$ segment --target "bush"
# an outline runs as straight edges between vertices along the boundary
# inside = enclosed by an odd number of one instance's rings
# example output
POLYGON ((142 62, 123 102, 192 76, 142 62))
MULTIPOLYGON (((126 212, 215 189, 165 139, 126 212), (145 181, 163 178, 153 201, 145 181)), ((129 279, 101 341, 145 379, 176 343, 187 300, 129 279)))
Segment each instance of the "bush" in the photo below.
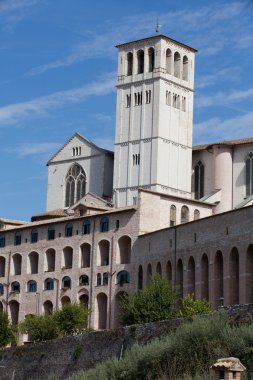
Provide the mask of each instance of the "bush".
POLYGON ((122 311, 121 315, 121 319, 124 325, 129 325, 149 322, 163 320, 173 318, 176 314, 175 309, 177 294, 168 280, 162 279, 160 275, 156 275, 151 281, 143 290, 127 295, 122 299, 121 306, 122 311))
POLYGON ((87 326, 88 316, 90 311, 79 304, 65 304, 61 310, 57 310, 51 315, 38 315, 36 316, 32 315, 28 316, 24 321, 19 324, 19 329, 21 333, 26 333, 31 334, 34 341, 44 341, 68 335, 75 333, 80 333, 87 330, 87 326))
POLYGON ((88 317, 90 313, 90 310, 83 307, 83 305, 77 304, 65 304, 61 310, 57 310, 53 315, 53 319, 54 319, 57 325, 60 332, 61 336, 70 335, 74 333, 80 333, 86 331, 87 327, 88 317))
POLYGON ((7 313, 3 311, 4 312, 0 312, 0 347, 4 347, 8 344, 13 340, 14 336, 9 320, 8 315, 7 313))
POLYGON ((202 314, 207 314, 213 311, 209 303, 204 299, 194 299, 194 295, 189 295, 182 299, 182 305, 180 310, 178 314, 179 317, 184 318, 189 318, 195 315, 202 314))
POLYGON ((59 330, 57 324, 52 315, 28 315, 25 320, 19 324, 19 329, 21 333, 24 333, 31 334, 33 339, 35 342, 44 341, 57 338, 59 335, 59 330))

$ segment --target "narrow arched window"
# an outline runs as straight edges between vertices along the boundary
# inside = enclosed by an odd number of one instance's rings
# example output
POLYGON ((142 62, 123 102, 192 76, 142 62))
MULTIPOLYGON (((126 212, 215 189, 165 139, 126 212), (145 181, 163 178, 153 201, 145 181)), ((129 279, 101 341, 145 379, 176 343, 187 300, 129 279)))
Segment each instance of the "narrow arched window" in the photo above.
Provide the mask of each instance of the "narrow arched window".
POLYGON ((62 288, 65 289, 71 288, 71 281, 70 277, 66 276, 62 279, 62 288))
POLYGON ((253 153, 251 152, 250 152, 247 157, 246 162, 246 197, 247 197, 253 194, 253 153))
POLYGON ((170 210, 170 225, 171 227, 175 225, 176 223, 176 207, 175 205, 171 205, 170 210))
MULTIPOLYGON (((78 164, 74 164, 69 170, 66 177, 65 186, 65 206, 68 207, 72 206, 72 205, 78 201, 85 195, 86 189, 86 176, 84 171, 82 167, 78 164)), ((78 155, 78 150, 77 153, 78 155)))
POLYGON ((16 281, 14 281, 11 285, 11 291, 17 293, 21 292, 20 291, 20 283, 16 281))
POLYGON ((14 245, 20 245, 21 243, 21 233, 20 232, 16 232, 14 240, 14 245))
POLYGON ((189 220, 189 210, 187 206, 182 206, 181 211, 181 222, 182 224, 188 222, 189 220))
POLYGON ((30 280, 29 282, 28 280, 27 287, 27 292, 36 292, 37 290, 37 285, 36 281, 32 280, 30 280))
POLYGON ((2 283, 0 283, 0 295, 3 295, 4 293, 4 287, 2 283))
POLYGON ((148 53, 149 62, 147 63, 149 63, 148 70, 149 72, 153 72, 154 68, 155 56, 154 48, 149 48, 148 53))
POLYGON ((90 220, 85 220, 83 223, 83 235, 87 235, 90 234, 90 228, 91 224, 90 220))
POLYGON ((167 73, 172 74, 172 53, 170 49, 167 49, 166 54, 166 69, 167 73))
POLYGON ((188 58, 189 57, 185 56, 183 58, 183 80, 188 81, 188 58))
POLYGON ((199 199, 203 197, 204 195, 204 166, 202 162, 200 160, 195 167, 194 170, 194 185, 195 199, 199 199))
POLYGON ((143 50, 139 50, 137 53, 137 73, 140 74, 144 72, 144 52, 143 50))
POLYGON ((102 277, 100 273, 98 273, 97 276, 97 286, 101 286, 102 284, 102 277))
POLYGON ((180 73, 181 57, 180 55, 177 51, 174 55, 174 76, 178 78, 180 78, 180 73))
POLYGON ((38 240, 38 233, 37 229, 33 229, 31 232, 31 243, 36 243, 38 240))
POLYGON ((107 217, 103 217, 100 222, 100 232, 107 232, 109 229, 109 218, 107 217))
POLYGON ((54 288, 54 280, 51 278, 47 278, 46 280, 45 278, 44 285, 44 290, 53 290, 54 288))
POLYGON ((103 274, 103 285, 106 286, 109 284, 109 273, 107 272, 103 274))
POLYGON ((200 219, 200 211, 197 209, 195 209, 194 212, 194 220, 196 220, 200 219))
POLYGON ((127 55, 127 76, 128 76, 132 75, 133 71, 133 53, 129 52, 127 55))
POLYGON ((0 236, 0 248, 6 247, 5 246, 5 236, 1 235, 3 236, 0 236))
POLYGON ((124 271, 120 271, 117 275, 117 284, 121 285, 125 284, 130 283, 130 275, 128 271, 122 270, 124 271))
POLYGON ((82 275, 81 277, 80 275, 79 281, 79 285, 81 286, 85 286, 89 285, 89 277, 86 275, 82 275))
POLYGON ((67 237, 71 237, 73 234, 73 225, 71 223, 67 223, 69 224, 66 224, 65 231, 65 236, 67 237))
POLYGON ((54 240, 55 238, 55 228, 52 226, 51 225, 48 229, 48 240, 54 240))

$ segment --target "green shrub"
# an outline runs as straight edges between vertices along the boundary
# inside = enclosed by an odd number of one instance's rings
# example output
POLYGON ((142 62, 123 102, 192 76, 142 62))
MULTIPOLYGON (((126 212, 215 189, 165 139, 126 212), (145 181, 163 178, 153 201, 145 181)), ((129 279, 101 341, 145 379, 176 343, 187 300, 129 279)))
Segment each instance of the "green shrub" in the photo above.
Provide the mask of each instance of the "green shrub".
POLYGON ((63 336, 70 335, 74 333, 80 333, 86 331, 87 327, 88 318, 90 310, 85 308, 80 304, 65 304, 61 310, 57 310, 53 315, 53 318, 57 325, 61 335, 63 336))
POLYGON ((207 314, 213 311, 209 303, 204 299, 195 299, 193 295, 189 295, 182 299, 182 305, 180 310, 178 314, 179 317, 186 318, 190 318, 194 316, 194 315, 203 314, 207 314))
POLYGON ((0 347, 4 347, 12 341, 13 341, 14 336, 10 323, 8 316, 8 314, 4 311, 2 312, 0 312, 0 347))
POLYGON ((176 314, 175 309, 177 294, 168 280, 162 278, 157 274, 143 290, 127 295, 122 299, 121 306, 122 311, 121 318, 124 325, 129 325, 164 320, 173 318, 176 314))
POLYGON ((30 315, 26 317, 24 321, 19 324, 19 329, 21 333, 27 333, 31 334, 33 339, 35 342, 44 341, 57 338, 59 335, 59 330, 57 324, 52 315, 41 315, 33 316, 35 315, 30 315))

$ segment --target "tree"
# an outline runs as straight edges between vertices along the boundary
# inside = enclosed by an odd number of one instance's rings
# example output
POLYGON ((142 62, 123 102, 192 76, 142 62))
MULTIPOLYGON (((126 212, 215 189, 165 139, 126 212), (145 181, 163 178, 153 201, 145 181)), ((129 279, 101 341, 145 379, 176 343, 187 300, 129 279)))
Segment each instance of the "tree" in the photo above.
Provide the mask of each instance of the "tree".
POLYGON ((162 279, 160 275, 156 275, 144 289, 137 292, 124 296, 121 302, 121 319, 124 324, 128 325, 163 320, 172 318, 176 315, 175 308, 177 297, 176 291, 168 280, 162 279))
POLYGON ((61 335, 63 336, 68 335, 75 333, 80 333, 86 330, 87 328, 88 317, 90 313, 89 309, 85 308, 80 304, 65 304, 61 310, 56 311, 53 315, 54 320, 55 320, 61 335))
POLYGON ((195 300, 194 295, 188 295, 182 299, 182 306, 178 314, 178 316, 184 318, 188 318, 198 314, 205 314, 209 313, 213 310, 212 309, 209 303, 204 299, 196 299, 195 300))
POLYGON ((10 321, 9 320, 8 315, 5 311, 1 311, 3 312, 0 312, 0 347, 4 347, 12 341, 14 337, 13 334, 11 327, 10 321))
POLYGON ((24 321, 19 324, 19 329, 21 333, 30 334, 31 334, 33 339, 35 342, 44 341, 57 338, 59 335, 59 331, 58 326, 52 315, 28 315, 25 319, 24 321))

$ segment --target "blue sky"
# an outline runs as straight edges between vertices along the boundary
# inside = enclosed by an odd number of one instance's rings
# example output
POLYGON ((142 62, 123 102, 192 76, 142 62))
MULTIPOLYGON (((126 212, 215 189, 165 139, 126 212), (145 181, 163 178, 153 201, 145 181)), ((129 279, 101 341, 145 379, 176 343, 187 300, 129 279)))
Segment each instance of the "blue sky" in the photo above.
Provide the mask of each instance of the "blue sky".
POLYGON ((198 49, 195 71, 194 144, 253 136, 253 21, 253 1, 210 1, 130 0, 126 1, 112 0, 99 0, 91 2, 86 0, 0 0, 0 55, 1 59, 0 82, 0 160, 1 166, 0 201, 0 217, 29 220, 31 216, 44 211, 46 206, 47 170, 46 161, 77 131, 103 148, 113 149, 115 122, 115 82, 117 66, 117 50, 114 45, 155 34, 156 18, 162 24, 161 33, 198 49))

